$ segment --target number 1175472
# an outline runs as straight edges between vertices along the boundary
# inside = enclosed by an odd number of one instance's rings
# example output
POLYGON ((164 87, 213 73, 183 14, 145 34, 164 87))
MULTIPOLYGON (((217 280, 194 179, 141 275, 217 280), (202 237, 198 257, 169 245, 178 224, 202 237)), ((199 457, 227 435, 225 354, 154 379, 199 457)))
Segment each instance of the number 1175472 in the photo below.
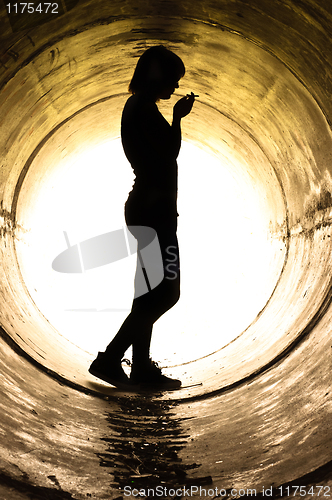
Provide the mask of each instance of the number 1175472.
POLYGON ((59 3, 49 3, 45 2, 35 3, 34 2, 26 3, 21 2, 19 3, 8 3, 6 6, 8 14, 17 14, 30 13, 28 14, 38 13, 42 14, 43 13, 59 14, 59 3))
POLYGON ((281 486, 278 488, 280 497, 288 496, 286 497, 297 496, 305 496, 307 499, 310 495, 312 497, 316 497, 316 496, 320 497, 331 498, 331 486, 322 486, 316 485, 309 488, 305 486, 297 486, 291 485, 293 486, 281 486))

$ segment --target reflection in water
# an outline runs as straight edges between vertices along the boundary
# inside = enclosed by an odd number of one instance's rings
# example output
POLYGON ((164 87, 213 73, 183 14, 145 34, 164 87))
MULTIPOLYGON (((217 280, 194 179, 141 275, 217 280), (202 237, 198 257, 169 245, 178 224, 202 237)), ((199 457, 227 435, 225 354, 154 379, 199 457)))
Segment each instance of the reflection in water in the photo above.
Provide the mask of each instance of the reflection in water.
MULTIPOLYGON (((171 410, 176 404, 152 399, 150 395, 119 399, 120 409, 108 414, 107 418, 111 429, 111 437, 102 438, 108 445, 108 451, 99 455, 101 467, 109 467, 115 481, 110 486, 125 489, 149 489, 161 492, 161 487, 168 489, 173 488, 180 488, 190 482, 187 476, 187 470, 196 469, 201 465, 195 463, 190 465, 184 464, 178 456, 178 452, 185 448, 187 440, 190 436, 185 434, 180 424, 186 419, 175 418, 171 410)), ((158 494, 158 498, 169 498, 158 494)))

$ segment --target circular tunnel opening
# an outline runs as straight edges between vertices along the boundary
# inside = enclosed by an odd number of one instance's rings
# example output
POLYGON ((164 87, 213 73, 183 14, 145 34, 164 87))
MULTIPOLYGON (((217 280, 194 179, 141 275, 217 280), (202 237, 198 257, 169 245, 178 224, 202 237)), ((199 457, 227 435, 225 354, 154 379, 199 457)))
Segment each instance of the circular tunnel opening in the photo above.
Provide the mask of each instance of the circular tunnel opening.
MULTIPOLYGON (((80 273, 57 273, 51 266, 53 259, 65 248, 105 233, 115 231, 125 226, 123 206, 133 182, 133 174, 122 150, 121 141, 117 139, 102 142, 87 149, 86 142, 92 128, 105 135, 111 110, 103 103, 90 108, 79 116, 79 123, 67 123, 41 149, 31 164, 21 187, 17 207, 17 219, 24 230, 15 243, 21 272, 30 295, 40 310, 61 335, 92 355, 105 348, 131 309, 136 256, 131 256, 110 265, 80 273), (93 114, 98 118, 99 128, 95 124, 93 114)), ((189 363, 219 350, 241 334, 263 308, 271 295, 284 263, 278 254, 285 246, 274 241, 270 234, 271 223, 269 201, 272 193, 264 193, 264 182, 257 182, 249 172, 250 167, 244 155, 232 158, 227 150, 221 155, 212 155, 192 144, 184 141, 179 161, 179 238, 181 250, 182 272, 181 301, 154 326, 153 356, 165 366, 189 363), (277 253, 279 268, 270 265, 276 258, 277 253), (237 308, 241 303, 241 315, 237 315, 237 308)), ((255 145, 251 145, 251 153, 268 171, 269 179, 273 179, 264 156, 255 145)), ((278 196, 278 185, 275 180, 273 187, 275 202, 278 196)), ((204 116, 204 105, 198 113, 204 116)))
MULTIPOLYGON (((200 96, 192 113, 183 124, 183 148, 180 159, 179 198, 179 232, 184 270, 181 301, 155 325, 153 349, 162 365, 189 383, 204 381, 197 393, 208 394, 241 381, 272 363, 295 342, 316 309, 310 299, 316 291, 311 274, 295 289, 289 286, 295 274, 294 261, 288 266, 290 252, 298 252, 296 245, 291 246, 306 221, 312 225, 310 208, 328 192, 330 179, 324 172, 325 192, 315 181, 331 139, 327 123, 316 103, 304 87, 276 57, 235 33, 196 23, 197 36, 204 32, 204 44, 192 51, 188 44, 169 44, 185 61, 187 72, 180 89, 182 95, 194 89, 200 96), (295 311, 286 315, 290 302, 295 311)), ((11 79, 5 97, 6 106, 16 110, 15 84, 21 84, 22 98, 26 100, 29 119, 21 129, 20 140, 24 144, 17 157, 11 159, 14 165, 7 182, 4 201, 15 215, 15 247, 25 283, 19 269, 11 273, 17 257, 10 256, 8 281, 20 288, 28 309, 38 318, 25 341, 11 322, 13 336, 26 352, 53 372, 76 384, 92 387, 85 370, 93 356, 110 338, 110 308, 104 293, 92 307, 88 293, 101 287, 86 274, 65 283, 57 276, 53 278, 50 258, 63 250, 65 246, 113 229, 121 223, 122 208, 132 180, 129 173, 121 185, 121 195, 115 207, 100 204, 102 196, 91 197, 101 189, 99 181, 91 188, 91 175, 98 175, 96 168, 83 171, 82 160, 93 162, 97 149, 117 142, 121 113, 126 97, 124 93, 137 57, 148 45, 136 47, 132 41, 120 46, 116 55, 109 39, 109 26, 99 25, 62 39, 40 52, 11 79), (61 299, 66 318, 60 326, 48 305, 57 299, 46 298, 45 286, 61 299), (89 332, 97 330, 105 333, 104 339, 94 333, 95 346, 88 345, 89 332), (41 203, 42 196, 54 209, 55 219, 50 223, 52 210, 41 203), (61 197, 67 198, 59 218, 59 206, 61 197), (76 216, 69 229, 67 223, 70 212, 76 216), (44 314, 49 320, 40 337, 40 324, 45 324, 44 314), (68 189, 63 196, 55 182, 68 189), (73 203, 73 193, 80 194, 80 201, 73 203), (65 293, 75 302, 64 304, 65 293), (83 58, 81 44, 90 48, 83 58), (41 271, 41 280, 37 281, 36 263, 41 271), (81 294, 73 288, 75 279, 81 294), (77 363, 70 362, 73 351, 77 363), (118 64, 121 56, 127 64, 118 64), (42 140, 38 138, 37 130, 41 130, 42 140), (83 322, 88 334, 82 333, 83 322), (81 341, 72 334, 75 329, 81 341), (78 219, 83 224, 78 231, 78 219), (46 111, 39 120, 41 109, 46 111)), ((125 298, 126 305, 118 304, 113 327, 120 325, 129 308, 125 298)), ((119 21, 113 25, 114 36, 126 38, 128 22, 119 21)), ((123 289, 130 290, 133 264, 128 258, 128 280, 123 289)), ((165 117, 170 116, 173 101, 161 107, 165 117)), ((181 30, 192 29, 191 21, 181 20, 181 30)), ((105 269, 98 269, 95 274, 104 275, 105 269)), ((319 284, 321 298, 326 289, 319 284)), ((322 208, 320 217, 325 216, 327 207, 322 208)))

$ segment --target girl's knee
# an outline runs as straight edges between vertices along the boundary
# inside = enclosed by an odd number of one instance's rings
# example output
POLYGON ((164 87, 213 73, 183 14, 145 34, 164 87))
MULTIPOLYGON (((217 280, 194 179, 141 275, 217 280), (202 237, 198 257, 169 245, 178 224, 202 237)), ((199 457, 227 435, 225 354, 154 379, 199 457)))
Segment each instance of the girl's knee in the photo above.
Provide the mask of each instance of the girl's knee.
POLYGON ((169 298, 170 306, 169 308, 173 307, 179 300, 180 296, 180 288, 178 282, 176 283, 174 283, 171 290, 169 294, 169 298))
POLYGON ((175 297, 174 305, 179 301, 180 297, 180 290, 179 288, 176 292, 175 297))

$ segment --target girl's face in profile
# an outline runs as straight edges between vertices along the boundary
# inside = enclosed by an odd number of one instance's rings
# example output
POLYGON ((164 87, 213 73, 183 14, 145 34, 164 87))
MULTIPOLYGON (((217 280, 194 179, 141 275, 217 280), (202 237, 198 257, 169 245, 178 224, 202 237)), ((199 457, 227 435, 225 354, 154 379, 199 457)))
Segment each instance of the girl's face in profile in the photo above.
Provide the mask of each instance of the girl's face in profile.
POLYGON ((158 99, 162 99, 165 100, 170 99, 171 96, 174 92, 176 88, 179 88, 179 85, 178 80, 177 82, 173 84, 169 84, 162 89, 159 93, 158 95, 158 99))

